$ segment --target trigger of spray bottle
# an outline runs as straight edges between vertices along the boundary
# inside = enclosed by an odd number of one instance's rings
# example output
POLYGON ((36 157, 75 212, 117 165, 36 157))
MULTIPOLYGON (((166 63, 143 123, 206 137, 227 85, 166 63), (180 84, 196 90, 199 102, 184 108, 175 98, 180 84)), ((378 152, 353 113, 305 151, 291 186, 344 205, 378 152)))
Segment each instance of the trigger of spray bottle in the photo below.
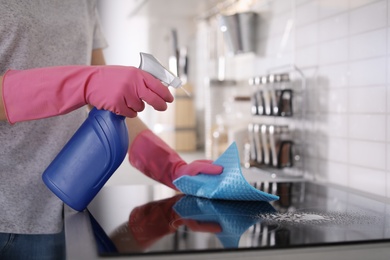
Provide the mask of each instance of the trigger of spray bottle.
POLYGON ((153 55, 141 52, 140 57, 141 59, 139 68, 149 73, 160 80, 167 85, 176 88, 180 88, 187 94, 185 95, 191 96, 189 92, 184 88, 183 88, 181 79, 164 67, 161 64, 153 55))
MULTIPOLYGON (((66 204, 75 210, 80 211, 84 210, 93 199, 103 186, 122 163, 127 153, 129 144, 128 139, 128 133, 124 116, 117 115, 109 111, 93 108, 87 118, 43 173, 42 178, 47 187, 66 204)), ((166 84, 176 88, 181 86, 181 80, 166 69, 150 54, 141 53, 141 60, 140 69, 146 71, 166 84)))

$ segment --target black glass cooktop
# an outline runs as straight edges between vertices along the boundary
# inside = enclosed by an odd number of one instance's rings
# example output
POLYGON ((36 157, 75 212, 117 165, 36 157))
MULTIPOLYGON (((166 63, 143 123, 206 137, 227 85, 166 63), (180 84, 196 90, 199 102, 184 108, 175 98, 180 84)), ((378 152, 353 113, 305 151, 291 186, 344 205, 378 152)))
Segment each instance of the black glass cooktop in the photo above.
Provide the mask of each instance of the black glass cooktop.
POLYGON ((236 250, 261 250, 283 248, 371 243, 390 241, 390 205, 382 202, 353 193, 308 182, 266 182, 253 185, 257 188, 280 196, 280 200, 271 203, 265 202, 253 202, 210 200, 175 193, 168 188, 157 186, 132 186, 104 187, 88 208, 100 256, 187 253, 236 250))

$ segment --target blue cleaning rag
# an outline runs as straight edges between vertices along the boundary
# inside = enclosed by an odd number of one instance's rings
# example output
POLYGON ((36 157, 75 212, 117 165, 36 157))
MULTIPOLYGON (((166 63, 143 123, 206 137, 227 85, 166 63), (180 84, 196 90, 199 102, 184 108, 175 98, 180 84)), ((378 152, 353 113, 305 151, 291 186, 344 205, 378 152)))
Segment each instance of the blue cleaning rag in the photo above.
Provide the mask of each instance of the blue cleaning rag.
POLYGON ((261 201, 238 201, 216 200, 205 199, 192 196, 184 196, 172 207, 181 218, 195 220, 200 222, 217 223, 221 227, 222 231, 216 234, 224 248, 237 248, 242 234, 252 226, 261 221, 260 215, 265 214, 276 213, 276 211, 269 202, 261 201))
POLYGON ((247 182, 242 173, 237 146, 234 141, 218 159, 214 161, 214 164, 220 165, 224 167, 223 172, 219 175, 215 175, 199 174, 195 176, 183 176, 173 181, 173 183, 180 191, 187 195, 191 195, 211 199, 235 200, 244 201, 270 201, 279 200, 278 196, 261 191, 255 188, 247 182))

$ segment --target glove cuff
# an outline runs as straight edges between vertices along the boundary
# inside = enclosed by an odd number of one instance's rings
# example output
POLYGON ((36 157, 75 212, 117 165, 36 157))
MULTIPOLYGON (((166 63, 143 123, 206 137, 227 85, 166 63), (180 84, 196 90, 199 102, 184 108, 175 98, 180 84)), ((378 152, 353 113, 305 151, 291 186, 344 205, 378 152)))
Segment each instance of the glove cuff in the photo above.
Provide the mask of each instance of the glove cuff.
POLYGON ((13 124, 13 123, 9 117, 8 112, 6 101, 5 97, 4 99, 5 93, 5 80, 7 75, 10 70, 7 70, 3 76, 2 79, 2 99, 3 103, 4 111, 7 121, 11 124, 13 124))
POLYGON ((150 130, 146 129, 137 135, 137 136, 133 141, 128 151, 130 164, 149 177, 176 190, 178 189, 173 184, 174 174, 177 167, 185 163, 180 156, 161 139, 150 130))

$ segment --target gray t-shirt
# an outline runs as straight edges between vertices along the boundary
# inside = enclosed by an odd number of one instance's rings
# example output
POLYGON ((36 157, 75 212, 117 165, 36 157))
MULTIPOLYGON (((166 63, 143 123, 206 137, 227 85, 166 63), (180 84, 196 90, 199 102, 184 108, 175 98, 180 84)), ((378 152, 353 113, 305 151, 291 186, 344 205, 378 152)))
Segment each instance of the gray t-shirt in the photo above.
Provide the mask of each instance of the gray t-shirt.
MULTIPOLYGON (((87 114, 86 108, 81 108, 66 115, 39 120, 17 123, 11 126, 8 122, 0 121, 0 232, 13 233, 55 233, 61 231, 63 220, 63 204, 45 185, 42 180, 42 173, 85 119, 87 114)), ((65 65, 89 65, 91 60, 91 53, 93 49, 107 47, 99 26, 96 4, 94 0, 20 0, 14 1, 0 0, 0 75, 4 74, 7 69, 27 69, 32 68, 65 65)), ((20 105, 28 109, 28 102, 20 105)))

